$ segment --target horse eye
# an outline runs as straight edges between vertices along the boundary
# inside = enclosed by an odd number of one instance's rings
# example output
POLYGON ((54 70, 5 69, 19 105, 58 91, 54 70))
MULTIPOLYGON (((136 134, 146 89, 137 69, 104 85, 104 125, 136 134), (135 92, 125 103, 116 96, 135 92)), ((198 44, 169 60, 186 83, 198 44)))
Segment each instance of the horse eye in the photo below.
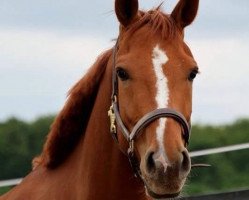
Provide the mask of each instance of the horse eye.
POLYGON ((122 68, 117 68, 116 72, 119 78, 123 81, 125 81, 129 79, 129 74, 122 68))
POLYGON ((195 69, 194 70, 193 69, 189 75, 188 79, 189 81, 193 81, 196 77, 198 73, 198 71, 199 70, 195 69))

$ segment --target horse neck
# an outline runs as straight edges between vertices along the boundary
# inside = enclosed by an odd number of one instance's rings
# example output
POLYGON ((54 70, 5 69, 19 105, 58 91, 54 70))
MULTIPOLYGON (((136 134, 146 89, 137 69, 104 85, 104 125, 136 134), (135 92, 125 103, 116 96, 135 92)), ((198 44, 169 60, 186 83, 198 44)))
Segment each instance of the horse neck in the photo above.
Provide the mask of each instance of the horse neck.
POLYGON ((131 170, 127 157, 123 154, 121 152, 111 137, 109 130, 109 121, 107 113, 111 103, 110 96, 111 98, 111 88, 112 62, 110 61, 100 84, 94 106, 89 120, 84 139, 81 143, 80 157, 82 158, 81 167, 82 171, 81 171, 84 188, 82 192, 85 197, 84 199, 128 199, 144 199, 143 186, 140 181, 135 179, 131 170))

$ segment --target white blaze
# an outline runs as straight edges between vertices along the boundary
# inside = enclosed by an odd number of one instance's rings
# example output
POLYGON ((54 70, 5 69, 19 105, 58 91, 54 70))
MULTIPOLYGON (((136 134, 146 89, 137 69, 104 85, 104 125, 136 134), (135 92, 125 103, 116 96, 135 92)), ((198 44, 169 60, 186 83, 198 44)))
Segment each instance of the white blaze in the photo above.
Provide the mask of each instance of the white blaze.
MULTIPOLYGON (((157 81, 156 82, 156 87, 157 91, 155 99, 156 99, 157 104, 157 108, 167 108, 168 106, 169 95, 168 82, 167 78, 164 73, 163 70, 163 66, 168 60, 168 58, 165 52, 157 45, 153 50, 152 61, 157 81)), ((166 118, 160 118, 159 120, 159 124, 156 130, 157 140, 157 141, 159 145, 159 155, 156 155, 162 158, 166 159, 166 157, 163 143, 164 139, 164 134, 166 126, 166 118)))

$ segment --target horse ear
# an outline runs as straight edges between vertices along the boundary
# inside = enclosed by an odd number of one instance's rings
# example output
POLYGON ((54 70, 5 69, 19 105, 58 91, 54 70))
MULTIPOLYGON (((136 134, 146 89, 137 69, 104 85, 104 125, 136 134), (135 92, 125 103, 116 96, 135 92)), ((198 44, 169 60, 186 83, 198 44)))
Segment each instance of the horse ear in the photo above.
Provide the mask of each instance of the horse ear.
POLYGON ((138 11, 138 0, 115 0, 115 9, 116 15, 119 21, 122 25, 126 27, 127 26, 136 18, 138 11))
POLYGON ((99 85, 101 81, 107 65, 107 63, 113 51, 109 50, 101 56, 98 59, 85 76, 70 90, 68 99, 65 105, 62 110, 56 118, 52 125, 51 130, 47 137, 41 156, 33 160, 34 169, 41 164, 46 166, 49 168, 54 168, 63 162, 74 149, 85 131, 92 108, 93 107, 98 90, 99 85))
POLYGON ((171 16, 180 27, 180 28, 184 29, 187 26, 191 24, 194 20, 197 14, 199 4, 199 0, 180 0, 174 9, 171 15, 171 16))

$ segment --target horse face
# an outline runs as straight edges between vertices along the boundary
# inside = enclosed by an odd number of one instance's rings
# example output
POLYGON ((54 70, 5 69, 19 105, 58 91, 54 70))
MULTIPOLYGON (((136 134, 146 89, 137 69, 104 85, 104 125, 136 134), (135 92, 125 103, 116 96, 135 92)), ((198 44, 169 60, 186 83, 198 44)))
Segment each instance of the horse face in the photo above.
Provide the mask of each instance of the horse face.
MULTIPOLYGON (((198 72, 197 65, 188 47, 184 42, 183 37, 183 29, 192 22, 196 14, 198 5, 198 1, 180 1, 174 10, 171 15, 165 15, 158 9, 147 12, 138 11, 138 1, 128 1, 116 0, 116 14, 121 24, 120 29, 120 33, 116 58, 116 71, 119 78, 119 106, 122 119, 129 130, 131 131, 137 121, 150 111, 161 108, 171 108, 183 114, 189 123, 192 110, 192 84, 194 79, 198 72)), ((171 118, 160 118, 147 126, 141 135, 135 142, 136 154, 140 161, 140 168, 143 180, 146 186, 147 193, 154 198, 167 197, 174 197, 178 195, 184 184, 191 167, 190 160, 186 147, 186 143, 182 136, 182 128, 180 124, 171 118)), ((121 136, 119 140, 124 140, 121 136)))

